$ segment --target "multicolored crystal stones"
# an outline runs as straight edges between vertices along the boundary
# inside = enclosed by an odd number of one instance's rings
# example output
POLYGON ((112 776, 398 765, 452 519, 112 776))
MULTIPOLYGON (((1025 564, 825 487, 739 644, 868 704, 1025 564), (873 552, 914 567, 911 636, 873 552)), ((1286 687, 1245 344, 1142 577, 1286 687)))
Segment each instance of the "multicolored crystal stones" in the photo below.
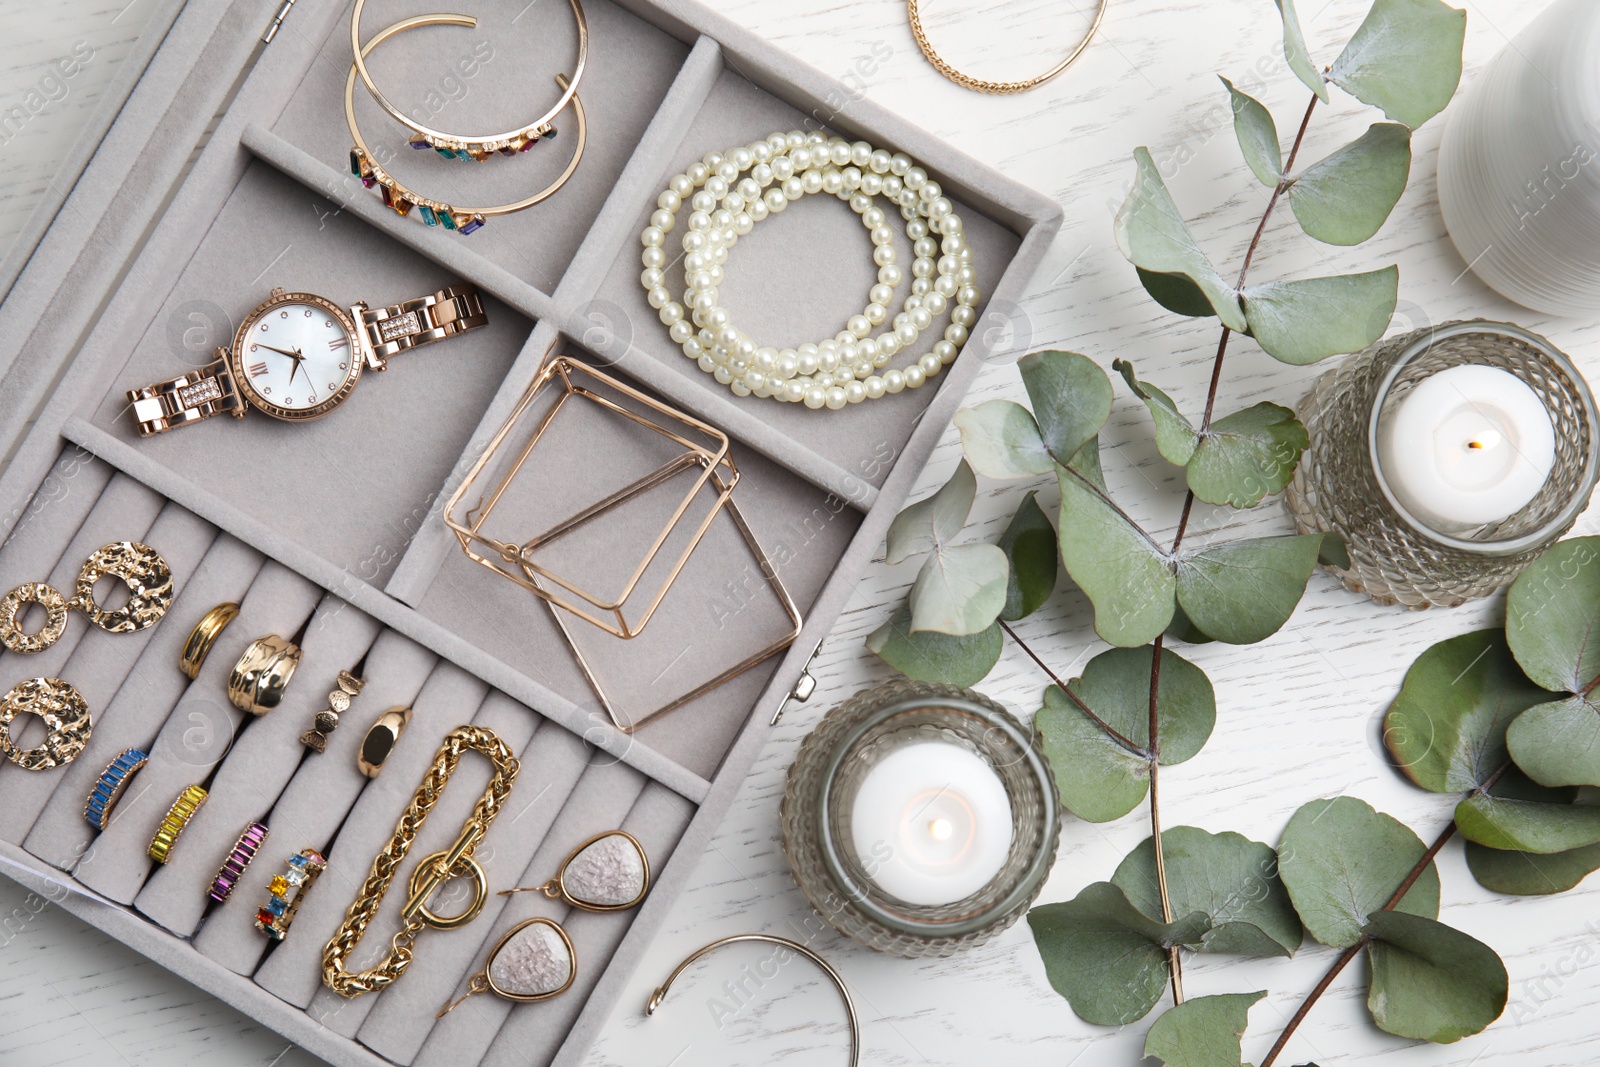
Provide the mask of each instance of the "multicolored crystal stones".
MULTIPOLYGON (((370 159, 364 150, 354 147, 350 153, 351 174, 359 178, 365 188, 378 188, 382 202, 403 217, 409 216, 414 208, 427 226, 438 226, 467 235, 481 228, 485 222, 484 215, 460 212, 448 204, 419 197, 402 187, 380 166, 370 159)), ((473 158, 464 154, 452 158, 473 158)))
POLYGON ((210 898, 219 903, 226 902, 269 834, 269 828, 260 822, 253 822, 245 829, 214 879, 209 892, 210 898))
POLYGON ((118 755, 98 778, 87 799, 84 816, 89 825, 98 830, 104 830, 109 824, 113 810, 133 777, 148 761, 148 754, 140 749, 130 748, 118 755))
POLYGON ((484 142, 481 147, 459 142, 436 144, 420 137, 407 142, 413 150, 434 150, 441 158, 458 160, 487 161, 492 155, 513 156, 528 151, 543 139, 554 139, 559 131, 552 124, 546 123, 536 129, 502 142, 484 142))
POLYGON ((290 857, 285 874, 273 878, 268 885, 269 896, 267 904, 257 911, 255 926, 275 942, 284 939, 299 907, 312 885, 326 867, 326 859, 314 849, 307 848, 290 857))

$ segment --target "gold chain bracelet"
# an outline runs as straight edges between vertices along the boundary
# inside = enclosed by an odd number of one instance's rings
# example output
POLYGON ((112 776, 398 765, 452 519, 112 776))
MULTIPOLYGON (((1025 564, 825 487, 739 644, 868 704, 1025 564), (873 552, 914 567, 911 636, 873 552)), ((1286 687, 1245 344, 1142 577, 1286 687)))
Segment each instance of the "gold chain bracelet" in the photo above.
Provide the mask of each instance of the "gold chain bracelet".
POLYGON ((923 27, 919 12, 919 0, 907 0, 907 15, 914 38, 928 62, 943 76, 961 86, 974 91, 995 95, 1017 94, 1032 89, 1062 73, 1083 53, 1096 33, 1105 15, 1110 0, 1100 0, 1090 26, 1082 39, 1067 56, 1055 66, 1041 75, 1023 81, 999 82, 974 78, 954 68, 935 51, 923 27))
POLYGON ((323 982, 341 996, 351 998, 386 987, 405 973, 413 957, 412 942, 425 925, 447 930, 468 923, 480 913, 487 896, 486 877, 473 854, 510 792, 521 765, 507 745, 491 730, 468 725, 455 728, 446 737, 431 766, 402 815, 388 844, 374 859, 371 871, 337 932, 323 950, 323 982), (408 900, 401 914, 401 929, 393 936, 389 957, 375 967, 359 972, 346 972, 344 965, 362 939, 400 865, 457 766, 463 752, 470 749, 485 755, 495 767, 493 776, 453 847, 425 856, 410 875, 408 900), (444 882, 459 875, 472 878, 476 897, 461 915, 442 917, 427 909, 427 899, 444 882))

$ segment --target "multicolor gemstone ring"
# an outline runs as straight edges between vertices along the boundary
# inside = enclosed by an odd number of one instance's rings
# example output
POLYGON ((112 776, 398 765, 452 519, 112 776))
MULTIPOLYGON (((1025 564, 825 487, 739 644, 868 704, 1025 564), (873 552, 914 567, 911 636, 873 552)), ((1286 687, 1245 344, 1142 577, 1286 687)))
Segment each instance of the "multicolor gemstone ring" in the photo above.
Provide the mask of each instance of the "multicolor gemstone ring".
MULTIPOLYGON (((569 95, 577 126, 575 151, 564 170, 545 188, 524 199, 500 205, 482 207, 464 206, 425 197, 411 190, 380 165, 359 128, 355 117, 354 90, 359 67, 352 63, 345 87, 345 113, 354 145, 350 152, 350 172, 368 188, 377 188, 384 204, 403 217, 414 212, 428 226, 438 226, 468 235, 483 227, 489 217, 513 213, 540 203, 561 189, 575 172, 585 150, 587 125, 583 104, 574 91, 569 95)), ((441 13, 409 17, 382 29, 357 54, 363 57, 394 34, 419 26, 439 24, 474 26, 477 21, 470 16, 441 13)), ((526 139, 513 142, 493 139, 484 142, 498 145, 494 151, 510 148, 515 152, 527 147, 526 139)), ((453 154, 453 158, 477 158, 470 149, 446 148, 428 143, 427 147, 442 147, 441 154, 453 154)), ((576 84, 560 74, 555 79, 566 94, 576 84)), ((528 137, 548 136, 535 128, 528 137)))
POLYGON ((208 797, 207 790, 198 784, 191 784, 184 789, 162 820, 148 848, 148 854, 155 862, 165 864, 168 860, 179 836, 208 797))
MULTIPOLYGON (((409 142, 413 148, 433 148, 448 158, 486 159, 496 152, 509 156, 525 151, 544 137, 553 135, 552 121, 573 99, 587 59, 588 28, 581 0, 569 0, 577 29, 577 56, 571 77, 558 79, 562 92, 553 105, 541 116, 512 130, 486 135, 452 135, 420 124, 392 104, 377 87, 366 66, 365 58, 377 41, 363 48, 360 42, 360 22, 366 0, 356 0, 352 10, 350 27, 353 62, 353 76, 358 75, 373 98, 388 114, 414 132, 409 142)), ((476 25, 476 20, 466 16, 451 16, 448 21, 462 25, 476 25)))
POLYGON ((289 858, 286 873, 275 877, 268 883, 269 900, 257 913, 255 927, 274 941, 282 941, 286 936, 294 917, 310 888, 326 867, 326 859, 316 849, 306 848, 289 858))
POLYGON ((148 761, 148 753, 136 748, 129 748, 117 756, 100 775, 88 797, 84 813, 85 820, 95 829, 103 831, 109 824, 113 810, 133 777, 148 761))
POLYGON ((252 822, 244 830, 213 881, 208 894, 213 901, 225 904, 271 831, 267 826, 259 822, 252 822))

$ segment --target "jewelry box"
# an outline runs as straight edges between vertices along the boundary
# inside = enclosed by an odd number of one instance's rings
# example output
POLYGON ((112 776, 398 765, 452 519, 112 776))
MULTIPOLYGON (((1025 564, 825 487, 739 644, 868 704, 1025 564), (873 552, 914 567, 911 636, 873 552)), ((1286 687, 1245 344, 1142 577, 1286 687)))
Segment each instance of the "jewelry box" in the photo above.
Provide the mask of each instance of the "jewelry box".
MULTIPOLYGON (((106 109, 73 182, 0 307, 0 592, 30 580, 69 588, 79 563, 100 544, 130 539, 156 546, 173 568, 173 608, 162 624, 124 636, 77 625, 39 656, 0 653, 0 691, 37 674, 69 679, 93 709, 94 734, 81 760, 44 774, 0 762, 0 871, 340 1067, 581 1063, 803 674, 980 367, 1013 340, 1011 316, 1060 221, 1059 207, 713 12, 688 0, 587 0, 586 152, 571 182, 550 200, 464 236, 396 214, 351 172, 342 95, 350 60, 349 4, 333 0, 194 0, 162 9, 118 107, 106 109), (554 355, 584 362, 727 434, 741 477, 734 496, 805 623, 788 650, 629 734, 615 728, 538 597, 469 560, 443 518, 444 505, 554 355), (984 301, 961 355, 921 388, 835 411, 733 395, 679 352, 640 287, 640 234, 668 177, 712 151, 793 129, 822 129, 910 155, 940 183, 963 218, 984 301), (643 845, 653 877, 649 897, 634 911, 569 913, 558 901, 492 896, 474 923, 421 938, 402 982, 350 1001, 322 986, 320 955, 446 733, 465 723, 492 728, 522 759, 523 774, 477 855, 492 890, 544 878, 590 836, 619 827, 643 845), (479 287, 489 325, 397 360, 329 418, 291 424, 253 414, 141 439, 124 392, 204 364, 274 287, 381 306, 463 282, 479 287), (572 989, 539 1004, 476 997, 474 1009, 434 1019, 505 932, 532 913, 562 921, 579 959, 572 989), (227 672, 245 642, 266 633, 297 635, 304 654, 280 708, 254 719, 228 703, 227 672), (328 860, 285 940, 271 946, 252 925, 267 877, 306 847, 328 860), (150 754, 103 833, 83 820, 84 797, 116 754, 132 747, 150 754), (319 755, 299 743, 339 672, 361 662, 365 688, 319 755), (206 889, 246 825, 272 826, 239 892, 213 905, 206 889), (241 608, 192 682, 177 666, 191 624, 224 600, 241 608), (144 849, 174 796, 201 781, 209 792, 163 866, 144 849), (357 753, 368 724, 397 705, 414 712, 377 778, 361 773, 357 753)), ((577 37, 566 5, 474 0, 475 26, 431 26, 398 36, 368 61, 394 101, 419 116, 516 120, 519 105, 554 97, 577 37)), ((620 705, 706 674, 785 633, 793 620, 762 593, 761 565, 732 523, 713 524, 651 626, 626 643, 595 630, 574 641, 620 705)), ((873 283, 872 249, 857 217, 812 196, 746 238, 722 294, 752 328, 792 344, 844 322, 873 283)), ((640 461, 641 440, 625 426, 596 419, 542 457, 542 497, 571 501, 640 461)), ((512 160, 461 163, 445 180, 492 193, 539 187, 568 162, 560 137, 512 160)), ((448 848, 488 774, 464 763, 459 790, 444 793, 412 856, 448 848)), ((568 560, 581 570, 630 547, 596 535, 568 560)), ((386 944, 406 894, 386 898, 364 950, 386 944)), ((366 138, 405 149, 404 128, 362 110, 366 138)), ((370 0, 365 32, 421 9, 370 0)), ((672 502, 639 499, 638 521, 662 522, 672 502)), ((841 45, 841 72, 868 48, 841 45)))

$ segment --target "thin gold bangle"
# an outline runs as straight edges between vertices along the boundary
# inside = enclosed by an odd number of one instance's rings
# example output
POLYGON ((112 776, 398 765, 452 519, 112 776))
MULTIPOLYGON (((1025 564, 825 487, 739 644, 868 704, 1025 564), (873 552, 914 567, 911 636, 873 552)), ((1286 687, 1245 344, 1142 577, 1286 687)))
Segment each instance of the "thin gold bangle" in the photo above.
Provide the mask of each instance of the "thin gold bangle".
POLYGON ((1100 0, 1091 24, 1082 39, 1065 58, 1044 74, 1023 81, 997 82, 974 78, 954 68, 937 53, 926 34, 919 15, 919 0, 907 0, 907 15, 913 35, 926 60, 944 77, 969 90, 995 95, 1016 94, 1030 90, 1057 76, 1069 67, 1085 50, 1093 38, 1105 16, 1109 0, 1100 0))
MULTIPOLYGON (((354 68, 372 97, 385 111, 434 147, 457 151, 493 152, 505 147, 520 148, 525 142, 541 138, 549 123, 573 99, 586 62, 588 45, 588 29, 581 0, 569 0, 575 18, 578 35, 578 50, 576 63, 569 79, 558 81, 563 93, 547 112, 532 122, 501 133, 486 135, 453 135, 427 127, 411 119, 394 106, 376 86, 365 64, 365 58, 372 46, 362 47, 360 40, 360 21, 366 0, 356 0, 352 11, 350 29, 354 68)), ((410 19, 406 23, 423 24, 445 20, 423 16, 421 21, 410 19)), ((380 35, 374 43, 384 38, 380 35)))
MULTIPOLYGON (((470 234, 483 225, 486 218, 516 212, 539 203, 559 190, 574 173, 584 152, 586 143, 586 116, 581 100, 575 93, 570 97, 577 124, 577 143, 572 157, 564 171, 548 186, 529 197, 512 203, 486 207, 459 206, 421 196, 396 179, 375 162, 356 121, 353 94, 358 68, 352 63, 345 89, 345 108, 348 126, 355 144, 351 151, 351 170, 365 183, 380 185, 385 203, 402 216, 408 215, 413 207, 424 208, 423 220, 434 219, 447 228, 470 234)), ((407 18, 382 29, 360 51, 365 55, 395 34, 423 25, 444 24, 474 27, 478 21, 472 16, 447 13, 434 13, 407 18)), ((558 75, 556 81, 564 88, 569 87, 565 76, 558 75)))

